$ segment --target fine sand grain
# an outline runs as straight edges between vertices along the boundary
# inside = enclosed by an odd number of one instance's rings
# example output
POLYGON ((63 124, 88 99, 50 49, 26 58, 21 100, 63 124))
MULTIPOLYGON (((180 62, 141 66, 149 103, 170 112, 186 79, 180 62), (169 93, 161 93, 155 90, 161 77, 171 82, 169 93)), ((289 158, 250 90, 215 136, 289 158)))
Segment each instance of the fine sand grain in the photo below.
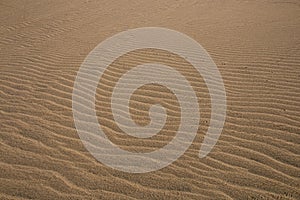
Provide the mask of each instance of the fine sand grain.
POLYGON ((114 0, 34 1, 1 0, 0 5, 0 193, 0 199, 296 199, 300 199, 300 14, 300 2, 296 0, 282 1, 277 0, 245 1, 241 0, 213 1, 209 0, 121 1, 114 0), (163 130, 158 135, 145 139, 139 139, 123 134, 114 122, 109 105, 109 97, 114 85, 127 66, 149 61, 163 62, 175 68, 185 76, 195 90, 200 103, 201 118, 198 133, 192 145, 177 161, 158 171, 141 174, 131 174, 115 170, 97 161, 84 147, 75 128, 72 111, 72 92, 77 71, 87 55, 98 43, 119 32, 134 28, 151 26, 169 28, 188 35, 197 41, 209 52, 219 69, 224 81, 227 97, 227 115, 221 138, 207 157, 200 159, 198 153, 210 120, 210 97, 206 86, 201 76, 193 71, 185 61, 167 52, 148 49, 129 53, 122 57, 112 64, 100 81, 97 89, 96 102, 98 120, 109 138, 123 149, 134 152, 149 152, 164 146, 173 138, 178 127, 180 108, 175 95, 168 88, 153 84, 146 85, 138 90, 132 95, 130 103, 130 113, 138 125, 147 125, 149 118, 146 111, 155 103, 162 103, 170 115, 163 130))

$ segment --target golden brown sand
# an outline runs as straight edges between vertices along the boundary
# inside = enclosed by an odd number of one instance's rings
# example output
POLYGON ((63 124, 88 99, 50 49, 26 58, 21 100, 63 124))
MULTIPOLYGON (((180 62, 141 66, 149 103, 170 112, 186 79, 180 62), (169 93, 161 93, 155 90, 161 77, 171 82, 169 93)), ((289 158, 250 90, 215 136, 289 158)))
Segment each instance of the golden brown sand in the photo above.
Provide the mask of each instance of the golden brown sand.
MULTIPOLYGON (((273 0, 251 1, 232 0, 224 1, 174 1, 118 1, 114 0, 98 1, 21 1, 1 0, 0 5, 0 147, 1 154, 0 167, 0 199, 300 199, 300 36, 300 4, 298 0, 282 1, 273 0), (198 88, 197 94, 202 101, 200 129, 194 142, 183 156, 171 165, 158 171, 142 174, 131 174, 118 171, 108 167, 97 161, 84 147, 75 129, 72 112, 72 90, 77 71, 85 57, 99 42, 117 33, 128 29, 147 26, 166 27, 189 35, 201 44, 211 55, 218 67, 223 78, 227 95, 227 117, 222 134, 217 144, 207 157, 199 160, 198 153, 203 137, 206 132, 210 115, 209 96, 200 76, 186 71, 187 75, 194 87, 198 88)), ((104 122, 103 126, 111 140, 124 149, 132 151, 149 151, 164 146, 176 132, 176 124, 166 124, 167 129, 149 140, 138 140, 118 134, 118 130, 100 101, 105 91, 99 86, 96 104, 99 120, 104 122)), ((149 84, 134 94, 131 108, 142 108, 146 110, 152 102, 168 97, 170 108, 178 115, 178 105, 174 96, 166 88, 161 89, 149 84), (146 90, 160 93, 160 98, 145 100, 142 96, 147 94, 146 90)), ((138 52, 123 62, 134 63, 141 59, 148 60, 147 52, 138 52)), ((139 116, 143 114, 131 109, 133 117, 142 126, 148 119, 140 120, 139 116)), ((107 81, 113 81, 118 74, 111 70, 107 81)), ((168 61, 178 67, 183 63, 175 58, 168 61)))

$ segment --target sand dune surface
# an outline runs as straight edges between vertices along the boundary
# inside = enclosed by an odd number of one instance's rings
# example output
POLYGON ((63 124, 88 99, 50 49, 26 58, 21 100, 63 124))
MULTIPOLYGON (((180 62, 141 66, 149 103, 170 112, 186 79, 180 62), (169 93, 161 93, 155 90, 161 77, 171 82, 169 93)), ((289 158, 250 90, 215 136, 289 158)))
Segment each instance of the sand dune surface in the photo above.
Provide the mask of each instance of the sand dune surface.
POLYGON ((1 0, 0 5, 0 174, 0 199, 295 199, 300 199, 300 2, 296 0, 283 1, 273 0, 252 1, 236 0, 221 1, 197 0, 136 1, 130 0, 119 1, 115 0, 31 1, 1 0), (155 136, 143 139, 124 134, 114 121, 110 106, 110 98, 115 84, 123 73, 133 66, 146 62, 159 62, 173 67, 186 77, 195 91, 200 103, 200 119, 198 131, 193 143, 183 155, 169 166, 153 172, 137 174, 124 172, 111 168, 96 160, 84 146, 76 130, 72 110, 72 91, 77 72, 85 58, 100 42, 119 32, 140 27, 163 27, 181 32, 191 37, 205 48, 216 64, 222 76, 226 91, 227 105, 226 119, 221 136, 212 151, 204 159, 198 157, 200 147, 209 125, 211 114, 211 106, 210 95, 203 79, 184 59, 165 51, 148 49, 131 52, 119 58, 106 70, 98 85, 95 104, 98 120, 109 139, 122 149, 132 152, 150 152, 163 147, 175 136, 180 116, 180 106, 175 95, 168 88, 155 84, 146 85, 135 91, 130 100, 130 115, 137 124, 144 126, 149 123, 148 109, 155 103, 161 103, 165 108, 168 115, 164 128, 155 136))

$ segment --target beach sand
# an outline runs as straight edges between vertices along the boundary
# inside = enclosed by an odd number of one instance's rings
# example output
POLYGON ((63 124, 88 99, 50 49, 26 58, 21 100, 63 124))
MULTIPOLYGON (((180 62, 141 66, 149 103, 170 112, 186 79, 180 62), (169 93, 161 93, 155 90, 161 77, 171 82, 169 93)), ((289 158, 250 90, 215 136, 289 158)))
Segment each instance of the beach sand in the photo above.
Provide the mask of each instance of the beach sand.
MULTIPOLYGON (((0 5, 0 153, 0 199, 296 199, 300 199, 300 20, 300 2, 296 0, 284 1, 271 0, 253 1, 232 0, 224 1, 186 1, 176 0, 157 1, 110 0, 62 1, 31 1, 1 0, 0 5), (210 119, 210 97, 201 76, 188 70, 180 59, 173 57, 166 60, 163 52, 157 52, 159 58, 181 69, 196 90, 200 102, 201 118, 198 133, 192 145, 179 159, 170 165, 157 171, 140 174, 127 173, 113 169, 96 160, 83 145, 76 130, 72 110, 72 91, 77 72, 88 53, 103 40, 119 32, 140 27, 164 27, 181 32, 191 37, 202 45, 214 60, 222 76, 226 90, 227 104, 227 114, 223 130, 218 142, 208 156, 200 159, 198 153, 210 119)), ((110 139, 124 150, 147 152, 160 148, 168 143, 177 132, 176 116, 180 115, 180 109, 175 96, 165 88, 149 85, 136 92, 131 105, 132 118, 140 125, 146 125, 149 120, 139 109, 147 110, 153 102, 168 99, 166 107, 175 113, 160 135, 147 139, 137 139, 121 134, 101 99, 111 88, 110 81, 117 81, 118 71, 110 70, 105 80, 108 84, 97 89, 96 105, 98 119, 110 139), (149 89, 159 96, 151 99, 147 97, 149 89)), ((135 53, 123 60, 123 64, 134 63, 149 59, 148 51, 135 53)))

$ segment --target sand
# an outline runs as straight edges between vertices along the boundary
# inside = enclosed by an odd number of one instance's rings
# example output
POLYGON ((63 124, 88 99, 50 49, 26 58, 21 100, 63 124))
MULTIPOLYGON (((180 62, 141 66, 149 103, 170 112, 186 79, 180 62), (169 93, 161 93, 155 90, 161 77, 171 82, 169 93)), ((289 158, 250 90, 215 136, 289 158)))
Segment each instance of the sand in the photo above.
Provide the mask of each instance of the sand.
MULTIPOLYGON (((0 5, 0 150, 0 199, 300 199, 300 24, 300 4, 298 0, 282 1, 273 0, 251 1, 232 0, 224 1, 176 1, 172 0, 160 1, 117 1, 113 0, 101 1, 21 1, 1 0, 0 5), (72 92, 77 71, 87 55, 98 43, 119 32, 134 28, 150 26, 163 27, 178 31, 190 36, 201 44, 213 58, 223 78, 227 97, 227 114, 225 124, 219 141, 207 157, 200 159, 198 153, 210 119, 209 94, 202 79, 195 73, 181 68, 196 89, 197 96, 202 101, 200 127, 192 145, 177 161, 158 171, 140 174, 125 173, 111 168, 97 161, 85 148, 79 137, 75 128, 72 110, 72 92)), ((108 81, 106 88, 98 87, 96 104, 98 118, 110 139, 121 148, 130 151, 148 152, 164 146, 176 133, 176 120, 180 112, 176 98, 168 89, 149 85, 136 92, 131 105, 132 118, 140 125, 145 125, 149 120, 142 111, 148 109, 152 102, 168 99, 165 107, 173 112, 173 116, 160 134, 149 139, 137 139, 121 134, 101 99, 112 89, 109 82, 115 80, 118 74, 112 69, 107 77, 101 81, 108 81), (149 90, 158 95, 153 98, 142 98, 149 94, 149 90)), ((122 61, 133 63, 149 59, 147 52, 138 52, 122 61)), ((166 61, 179 68, 185 65, 179 60, 172 57, 166 61)), ((163 56, 162 51, 157 54, 163 56)))

